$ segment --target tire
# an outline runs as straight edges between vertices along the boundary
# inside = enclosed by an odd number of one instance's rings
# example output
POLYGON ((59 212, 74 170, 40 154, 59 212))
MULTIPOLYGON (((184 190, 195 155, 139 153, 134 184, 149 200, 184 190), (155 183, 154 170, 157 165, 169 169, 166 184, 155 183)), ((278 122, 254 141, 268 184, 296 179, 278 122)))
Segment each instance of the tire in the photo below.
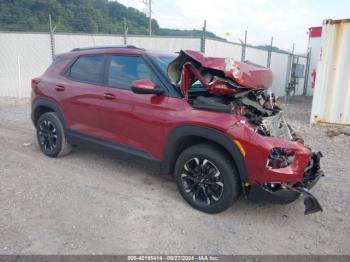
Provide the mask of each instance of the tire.
POLYGON ((238 198, 241 192, 241 183, 238 174, 232 160, 222 149, 217 146, 209 144, 198 144, 190 147, 183 151, 178 158, 175 165, 175 176, 178 189, 185 200, 193 207, 201 211, 208 213, 218 213, 223 211, 230 207, 238 198))
POLYGON ((67 154, 71 151, 71 146, 67 141, 65 133, 64 128, 59 118, 56 113, 52 112, 48 112, 41 115, 38 120, 36 124, 37 139, 40 147, 43 153, 48 156, 54 158, 63 156, 67 154))

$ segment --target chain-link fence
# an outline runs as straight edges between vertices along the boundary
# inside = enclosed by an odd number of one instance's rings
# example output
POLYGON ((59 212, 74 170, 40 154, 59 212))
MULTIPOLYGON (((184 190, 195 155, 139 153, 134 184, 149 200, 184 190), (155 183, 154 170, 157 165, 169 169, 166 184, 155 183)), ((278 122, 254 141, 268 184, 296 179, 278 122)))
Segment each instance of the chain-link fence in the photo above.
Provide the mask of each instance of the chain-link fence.
POLYGON ((124 45, 125 43, 148 49, 157 50, 165 52, 177 52, 182 49, 203 50, 207 56, 230 57, 239 61, 242 59, 264 66, 270 67, 274 75, 274 80, 271 91, 280 96, 284 96, 288 85, 294 76, 293 71, 296 64, 300 65, 302 72, 298 77, 294 85, 294 93, 298 95, 305 94, 304 89, 307 88, 305 76, 307 61, 307 56, 300 56, 289 53, 272 51, 271 49, 263 49, 250 46, 243 43, 235 43, 202 37, 182 37, 152 36, 137 36, 129 35, 126 40, 124 35, 84 34, 54 33, 56 34, 42 33, 0 32, 0 96, 19 97, 30 97, 30 81, 33 77, 40 76, 51 63, 53 53, 61 53, 69 51, 74 48, 81 47, 113 45, 124 45))

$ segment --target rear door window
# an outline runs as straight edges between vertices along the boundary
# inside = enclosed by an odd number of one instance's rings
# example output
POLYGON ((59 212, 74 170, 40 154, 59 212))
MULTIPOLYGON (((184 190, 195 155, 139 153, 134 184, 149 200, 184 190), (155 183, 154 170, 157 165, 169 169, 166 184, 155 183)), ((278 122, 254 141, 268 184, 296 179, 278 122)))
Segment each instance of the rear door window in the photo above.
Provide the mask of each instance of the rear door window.
POLYGON ((68 75, 71 79, 76 81, 89 83, 98 84, 102 82, 102 73, 104 64, 105 56, 103 55, 90 55, 88 56, 83 56, 79 57, 71 67, 68 73, 68 75))
POLYGON ((115 55, 112 54, 109 67, 107 71, 107 85, 110 86, 125 89, 129 89, 132 82, 136 80, 143 80, 145 79, 150 80, 157 84, 159 83, 158 79, 153 72, 140 56, 115 55))

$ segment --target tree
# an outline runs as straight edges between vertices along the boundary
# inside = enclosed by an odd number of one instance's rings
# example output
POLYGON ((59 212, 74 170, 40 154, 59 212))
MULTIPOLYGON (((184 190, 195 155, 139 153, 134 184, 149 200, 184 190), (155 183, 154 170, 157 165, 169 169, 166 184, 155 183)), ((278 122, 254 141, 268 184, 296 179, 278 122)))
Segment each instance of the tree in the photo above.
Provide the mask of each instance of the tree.
MULTIPOLYGON (((99 0, 0 0, 0 30, 7 31, 34 31, 45 32, 49 31, 48 15, 51 14, 54 23, 57 27, 57 32, 73 32, 96 33, 102 33, 123 34, 123 18, 127 19, 129 34, 148 34, 148 17, 143 13, 134 8, 124 6, 117 1, 99 0)), ((156 19, 152 19, 152 30, 154 34, 159 35, 196 36, 201 36, 202 30, 191 30, 161 29, 156 19)), ((212 33, 206 32, 209 37, 219 38, 212 33)))

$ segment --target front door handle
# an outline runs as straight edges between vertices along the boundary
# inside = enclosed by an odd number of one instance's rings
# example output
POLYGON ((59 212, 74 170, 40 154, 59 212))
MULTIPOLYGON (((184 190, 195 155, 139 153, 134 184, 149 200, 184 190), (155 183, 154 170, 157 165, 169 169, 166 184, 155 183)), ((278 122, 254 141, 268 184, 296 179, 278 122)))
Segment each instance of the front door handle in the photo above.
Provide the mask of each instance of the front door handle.
POLYGON ((64 91, 65 89, 66 88, 62 85, 56 85, 55 89, 58 91, 64 91))
POLYGON ((114 100, 116 98, 113 94, 109 93, 104 93, 103 97, 106 99, 110 100, 114 100))

